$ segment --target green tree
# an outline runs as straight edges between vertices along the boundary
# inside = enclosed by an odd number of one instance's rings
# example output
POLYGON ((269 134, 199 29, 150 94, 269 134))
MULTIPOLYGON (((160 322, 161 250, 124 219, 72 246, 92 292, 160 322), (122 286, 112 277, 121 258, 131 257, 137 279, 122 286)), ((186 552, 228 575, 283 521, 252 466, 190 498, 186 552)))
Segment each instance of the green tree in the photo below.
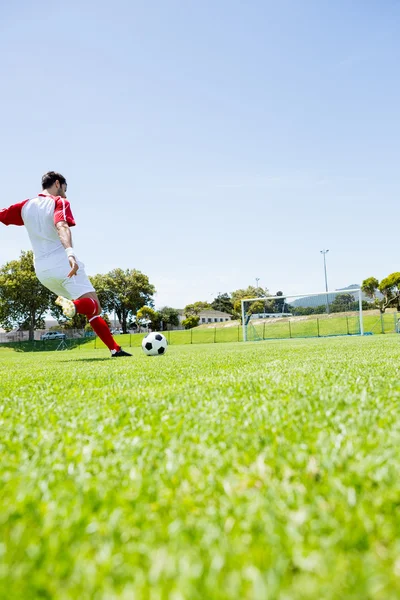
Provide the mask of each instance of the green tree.
POLYGON ((331 312, 343 312, 355 309, 354 308, 355 302, 353 295, 348 293, 341 294, 337 294, 334 300, 331 302, 330 307, 331 312))
POLYGON ((231 295, 232 302, 234 303, 235 301, 247 298, 264 298, 270 296, 269 290, 266 288, 251 286, 251 285, 246 288, 242 289, 238 289, 232 292, 231 295))
POLYGON ((217 310, 231 314, 233 313, 233 303, 231 298, 229 294, 225 293, 218 295, 211 304, 211 307, 215 310, 217 310))
POLYGON ((383 313, 385 312, 385 309, 379 298, 378 299, 377 294, 379 287, 379 281, 374 277, 369 277, 362 282, 361 288, 365 295, 371 299, 372 303, 375 308, 379 308, 380 312, 383 313))
MULTIPOLYGON (((241 300, 253 298, 265 298, 269 296, 269 290, 260 287, 248 286, 247 288, 235 290, 231 293, 231 297, 233 304, 233 317, 241 320, 241 300)), ((246 306, 246 312, 253 314, 263 312, 274 312, 272 302, 257 301, 246 306)))
MULTIPOLYGON (((87 316, 77 313, 72 319, 66 319, 66 320, 61 317, 57 319, 61 327, 66 330, 77 329, 85 329, 87 322, 87 316)), ((51 313, 54 315, 54 312, 51 313)))
POLYGON ((205 310, 209 310, 212 308, 210 304, 206 302, 200 301, 194 302, 196 303, 186 305, 184 309, 184 315, 187 317, 194 316, 198 316, 201 311, 205 310))
POLYGON ((362 282, 361 290, 370 298, 374 300, 376 299, 376 294, 379 287, 379 282, 377 279, 373 277, 369 277, 362 282))
POLYGON ((288 312, 284 309, 286 308, 285 300, 286 300, 284 296, 282 291, 278 291, 275 295, 280 297, 275 300, 274 301, 274 312, 279 313, 288 312))
MULTIPOLYGON (((315 313, 314 307, 291 306, 289 306, 289 307, 290 310, 287 312, 291 312, 294 316, 306 316, 311 315, 315 313)), ((325 312, 326 310, 326 305, 325 307, 325 312)))
POLYGON ((400 310, 400 272, 394 272, 382 280, 379 285, 379 290, 383 295, 385 304, 385 308, 393 306, 400 310))
POLYGON ((190 329, 195 327, 198 326, 200 319, 201 318, 197 315, 189 315, 182 323, 185 329, 190 329))
POLYGON ((32 251, 22 252, 19 259, 7 263, 0 268, 0 323, 6 330, 18 327, 29 331, 29 340, 33 341, 35 329, 44 327, 44 316, 51 306, 55 298, 54 294, 42 285, 37 278, 34 269, 32 251))
POLYGON ((178 310, 167 306, 165 306, 158 311, 159 319, 160 323, 162 323, 163 329, 168 329, 168 327, 179 326, 179 314, 178 310))
POLYGON ((367 296, 373 300, 373 304, 379 309, 381 313, 385 313, 386 309, 393 306, 400 310, 400 272, 394 272, 383 279, 380 283, 376 278, 372 277, 365 279, 362 284, 361 289, 367 296), (378 296, 378 291, 383 295, 380 299, 378 296))
POLYGON ((115 269, 104 275, 99 274, 90 278, 92 283, 96 290, 103 310, 111 314, 115 310, 124 333, 127 331, 127 325, 130 315, 136 315, 139 309, 145 306, 154 307, 153 298, 155 289, 146 275, 135 269, 129 269, 125 270, 119 269, 115 269))
POLYGON ((151 328, 153 331, 158 329, 160 324, 159 313, 152 308, 148 306, 144 306, 138 310, 136 317, 136 321, 138 325, 141 320, 151 321, 151 328))

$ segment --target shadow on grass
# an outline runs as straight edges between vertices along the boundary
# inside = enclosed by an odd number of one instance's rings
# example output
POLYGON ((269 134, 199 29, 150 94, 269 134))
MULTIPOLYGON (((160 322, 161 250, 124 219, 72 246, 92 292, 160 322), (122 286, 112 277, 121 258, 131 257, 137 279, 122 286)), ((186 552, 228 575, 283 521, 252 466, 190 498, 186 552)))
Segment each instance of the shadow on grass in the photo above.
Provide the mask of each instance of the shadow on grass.
POLYGON ((112 357, 101 358, 103 357, 95 358, 87 358, 83 357, 81 358, 73 358, 65 360, 55 361, 58 362, 85 362, 93 362, 110 361, 112 357))

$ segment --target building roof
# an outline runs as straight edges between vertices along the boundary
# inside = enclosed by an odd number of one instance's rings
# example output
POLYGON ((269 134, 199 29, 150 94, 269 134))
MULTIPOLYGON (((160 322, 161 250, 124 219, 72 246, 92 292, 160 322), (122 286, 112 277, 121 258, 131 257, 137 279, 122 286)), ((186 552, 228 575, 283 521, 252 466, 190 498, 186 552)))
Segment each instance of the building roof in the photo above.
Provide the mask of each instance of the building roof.
POLYGON ((231 315, 228 313, 217 310, 211 309, 205 309, 207 310, 202 310, 199 314, 200 317, 229 317, 230 319, 231 315))
MULTIPOLYGON (((199 317, 206 318, 217 318, 217 317, 221 318, 225 317, 226 318, 231 318, 232 315, 228 313, 212 309, 202 309, 198 314, 199 317)), ((180 316, 184 316, 184 309, 176 309, 178 313, 180 316)))

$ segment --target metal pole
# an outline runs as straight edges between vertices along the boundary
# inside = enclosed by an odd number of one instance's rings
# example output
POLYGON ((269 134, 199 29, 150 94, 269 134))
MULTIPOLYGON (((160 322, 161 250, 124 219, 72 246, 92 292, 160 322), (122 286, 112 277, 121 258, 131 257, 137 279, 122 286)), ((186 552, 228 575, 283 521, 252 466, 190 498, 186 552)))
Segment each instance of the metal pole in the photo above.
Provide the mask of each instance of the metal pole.
POLYGON ((260 279, 261 278, 255 278, 256 282, 256 290, 258 287, 258 283, 260 279))
POLYGON ((360 288, 359 293, 359 307, 360 315, 359 319, 360 323, 360 335, 363 336, 364 334, 363 316, 362 303, 362 291, 360 288))
POLYGON ((326 293, 326 311, 329 315, 329 306, 328 287, 327 277, 326 260, 326 255, 329 251, 329 249, 325 249, 327 250, 321 250, 320 253, 323 254, 324 262, 325 285, 326 293))
POLYGON ((245 315, 244 300, 241 300, 242 315, 242 319, 243 337, 243 341, 246 342, 247 340, 247 334, 245 320, 245 315))

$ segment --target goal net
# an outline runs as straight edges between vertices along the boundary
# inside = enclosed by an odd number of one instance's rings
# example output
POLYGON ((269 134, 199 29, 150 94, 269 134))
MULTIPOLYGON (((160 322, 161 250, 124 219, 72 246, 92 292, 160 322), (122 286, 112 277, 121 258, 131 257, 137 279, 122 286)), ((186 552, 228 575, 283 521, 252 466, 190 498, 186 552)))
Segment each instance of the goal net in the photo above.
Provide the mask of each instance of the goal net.
POLYGON ((243 341, 252 341, 270 339, 321 337, 347 335, 363 335, 362 293, 359 288, 349 289, 303 295, 281 295, 241 300, 243 335, 243 341))

